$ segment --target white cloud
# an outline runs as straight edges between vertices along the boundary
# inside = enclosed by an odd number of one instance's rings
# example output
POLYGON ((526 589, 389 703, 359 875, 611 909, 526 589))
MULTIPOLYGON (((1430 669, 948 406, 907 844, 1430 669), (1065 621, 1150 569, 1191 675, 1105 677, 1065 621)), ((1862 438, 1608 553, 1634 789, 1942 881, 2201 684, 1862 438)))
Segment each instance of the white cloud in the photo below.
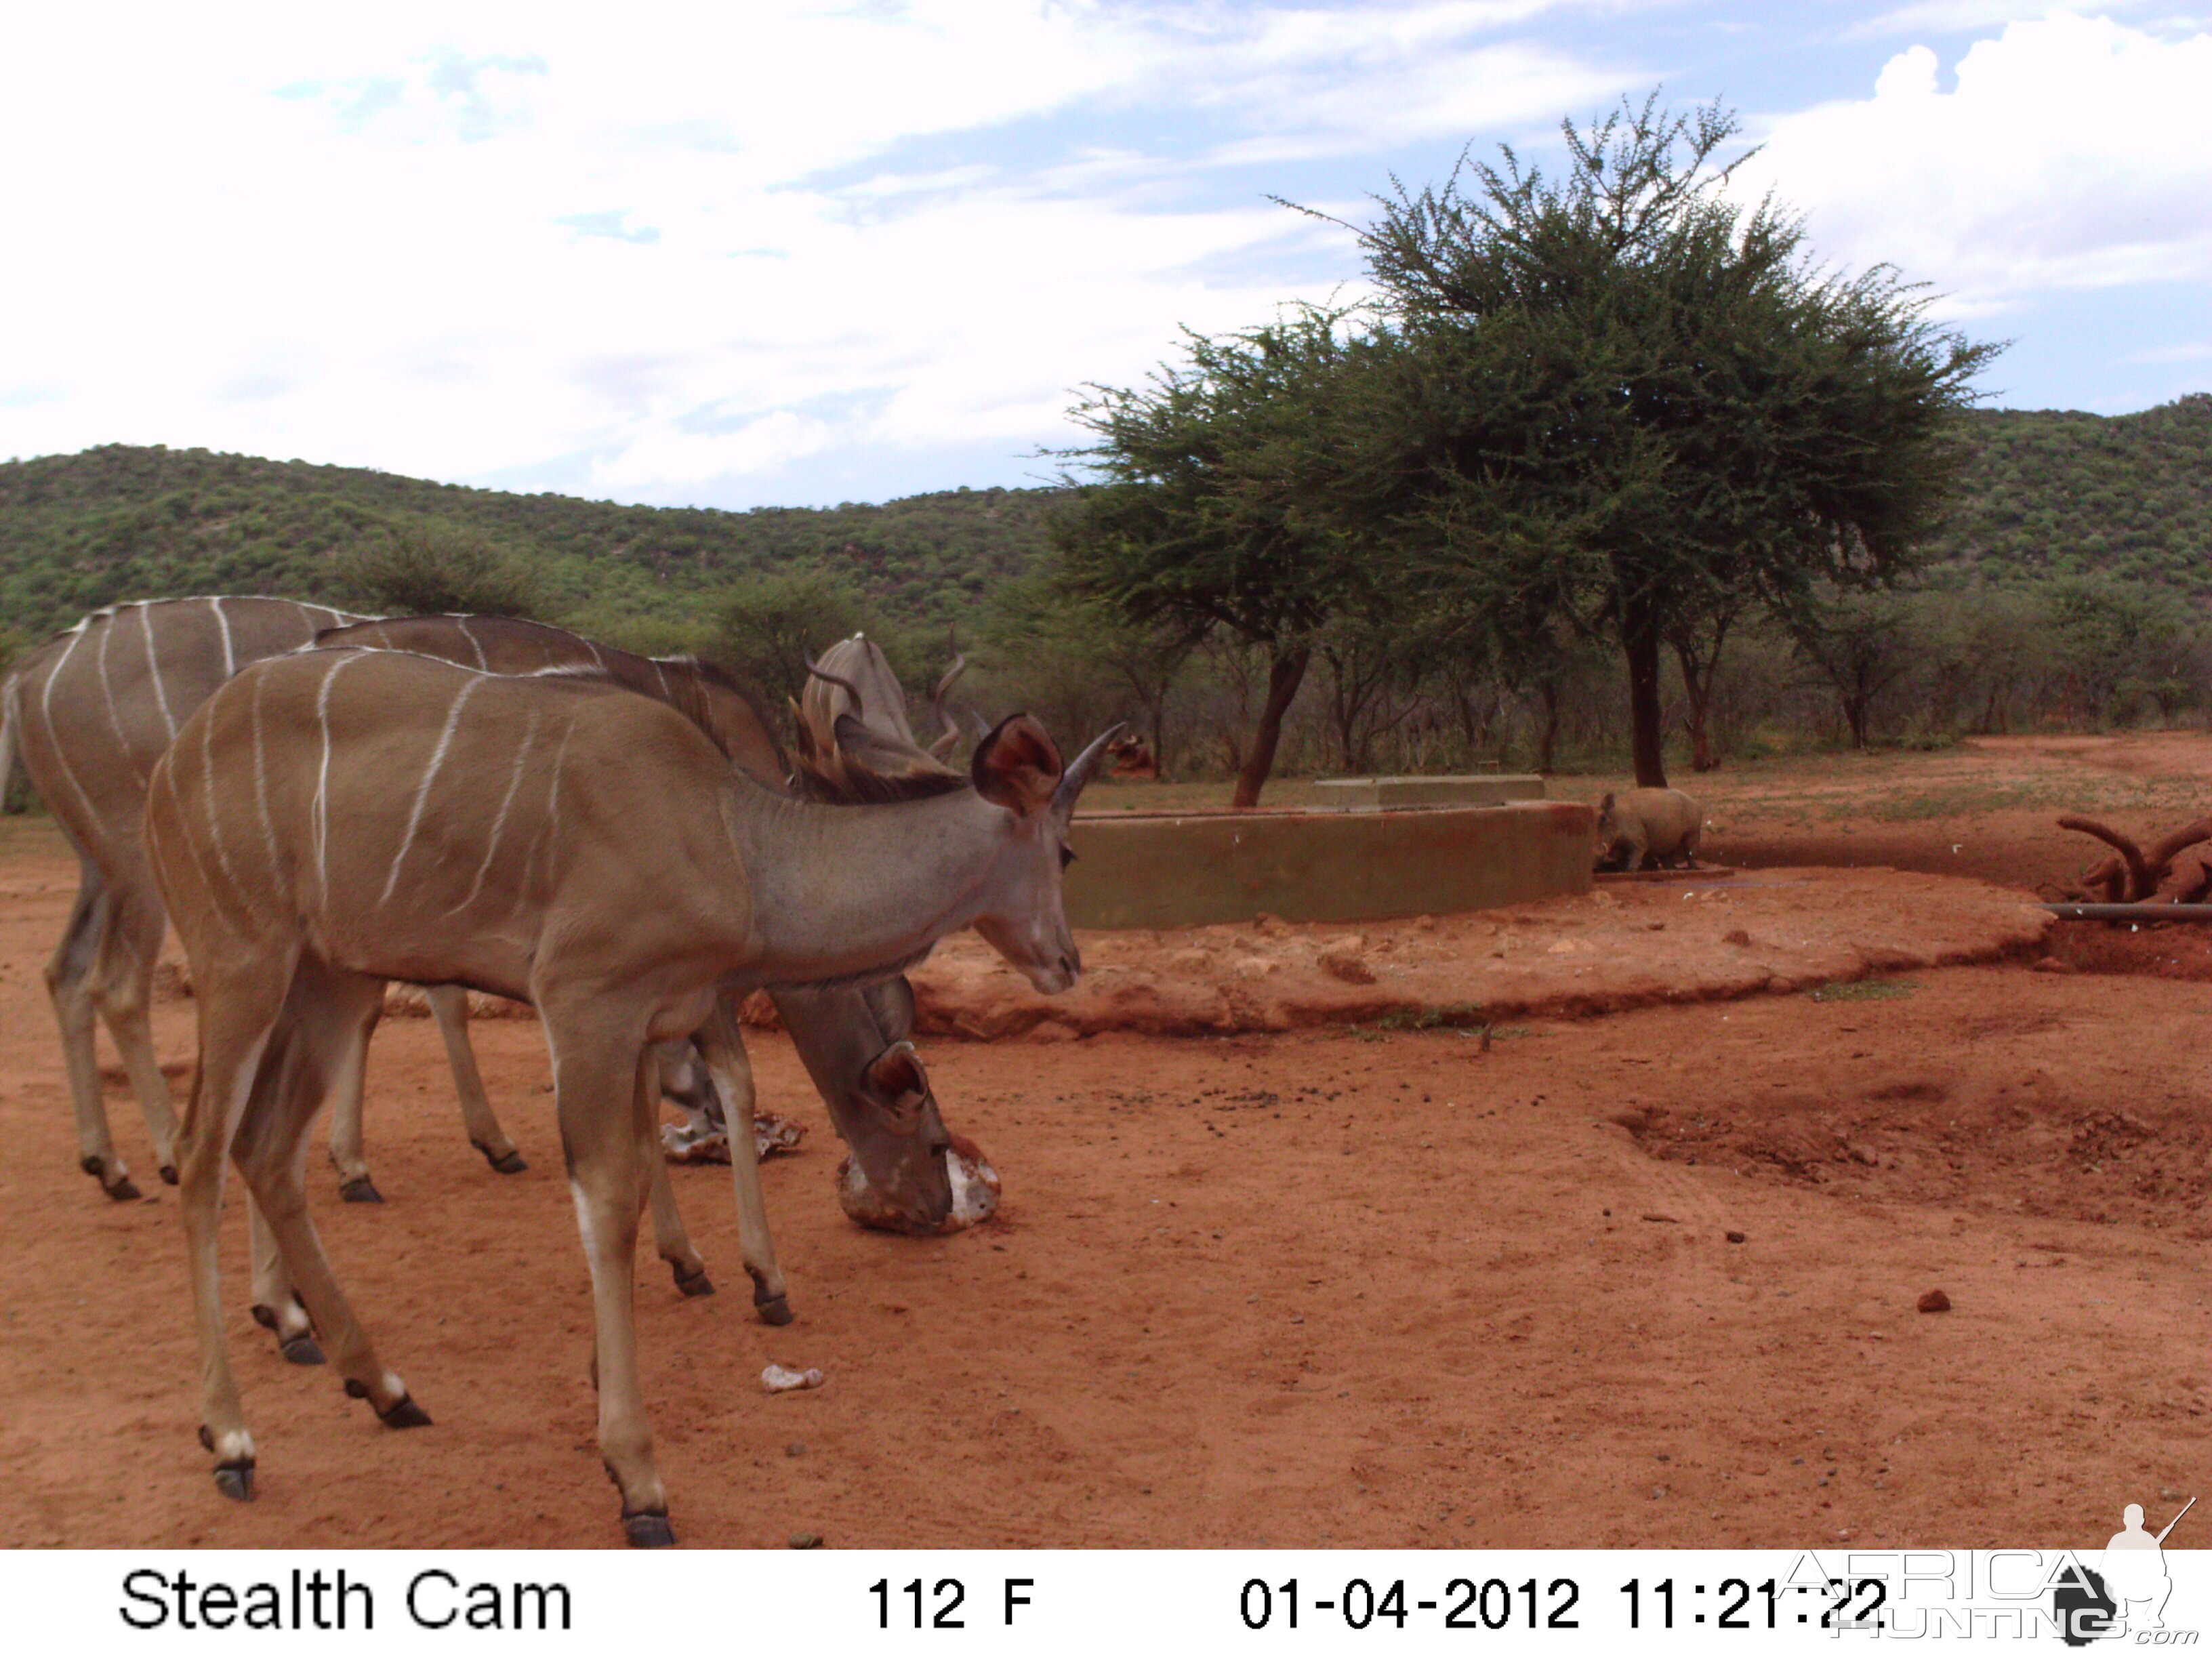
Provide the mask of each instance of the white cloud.
POLYGON ((1942 91, 1936 52, 1917 45, 1890 59, 1869 100, 1826 105, 1772 121, 1764 152, 1741 175, 1753 195, 1771 187, 1781 200, 1806 211, 1812 240, 1822 253, 1856 270, 1885 260, 1947 294, 1946 314, 1964 317, 2001 310, 2039 291, 2212 278, 2212 146, 2205 143, 2203 110, 2212 95, 2212 34, 2170 39, 2066 12, 2008 25, 1998 38, 1978 42, 1957 62, 1954 89, 1942 91))

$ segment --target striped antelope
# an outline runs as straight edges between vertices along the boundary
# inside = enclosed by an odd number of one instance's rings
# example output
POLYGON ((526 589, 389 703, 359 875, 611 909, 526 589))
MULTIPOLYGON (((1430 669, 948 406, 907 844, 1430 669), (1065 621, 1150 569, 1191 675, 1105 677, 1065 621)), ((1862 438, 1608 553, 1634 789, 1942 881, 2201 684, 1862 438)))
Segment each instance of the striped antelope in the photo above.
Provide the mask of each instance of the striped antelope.
MULTIPOLYGON (((917 1234, 933 1231, 950 1211, 952 1193, 944 1159, 951 1139, 908 1038, 914 1018, 912 995, 902 982, 881 987, 769 994, 802 1062, 870 1184, 917 1234)), ((787 788, 786 760, 749 701, 720 672, 691 659, 646 659, 547 624, 506 618, 434 616, 360 623, 325 631, 317 641, 323 649, 363 646, 408 651, 509 675, 589 667, 687 714, 752 781, 779 791, 787 788)), ((817 799, 890 800, 947 793, 969 781, 909 743, 903 753, 880 744, 839 769, 843 789, 817 788, 817 799), (890 776, 868 770, 871 762, 897 769, 890 776)), ((662 1179, 654 1196, 659 1248, 684 1287, 696 1257, 684 1237, 662 1179)), ((341 1091, 334 1104, 356 1115, 352 1124, 333 1124, 332 1145, 360 1148, 359 1097, 341 1091)), ((744 1099, 722 1101, 732 1122, 749 1121, 751 1099, 750 1069, 741 1074, 744 1099)), ((669 1044, 659 1056, 665 1077, 691 1067, 679 1048, 669 1044)), ((456 1026, 447 1035, 466 1054, 466 1033, 456 1026)), ((745 1180, 740 1150, 732 1145, 732 1164, 745 1180)))
MULTIPOLYGON (((204 1385, 203 1431, 223 1492, 250 1498, 255 1454, 228 1358, 215 1239, 226 1148, 257 1200, 348 1385, 392 1427, 428 1420, 362 1330, 321 1249, 301 1189, 302 1136, 331 1079, 354 1067, 387 979, 462 983, 535 1003, 553 1056, 556 1103, 595 1303, 599 1442, 633 1544, 672 1542, 635 1366, 631 1258, 653 1148, 646 1045, 696 1032, 719 1086, 732 1070, 724 994, 772 985, 866 983, 917 961, 944 934, 971 924, 1044 993, 1067 989, 1081 966, 1060 902, 1066 825, 1100 744, 1066 769, 1044 729, 1024 715, 1001 723, 975 751, 971 788, 895 805, 828 808, 794 801, 752 784, 690 720, 604 678, 504 678, 412 654, 342 648, 277 658, 246 667, 188 720, 149 781, 146 833, 149 858, 196 976, 200 1062, 177 1149, 204 1385)), ((782 1297, 771 1261, 757 1297, 782 1297)))
MULTIPOLYGON (((141 1195, 113 1145, 93 1050, 94 1011, 108 1023, 151 1132, 164 1180, 173 1182, 173 1110, 152 1046, 147 995, 166 920, 140 845, 145 780, 179 723, 240 665, 366 626, 408 647, 508 673, 587 662, 696 714, 738 763, 767 783, 785 776, 782 758, 750 705, 690 660, 638 658, 556 629, 491 617, 436 617, 386 624, 319 605, 273 597, 211 596, 122 605, 94 613, 25 659, 3 692, 6 730, 0 732, 0 787, 20 743, 27 773, 81 859, 82 888, 46 975, 62 1029, 84 1168, 118 1200, 141 1195)), ((836 1033, 801 1015, 793 1039, 823 1088, 831 1118, 878 1192, 921 1232, 934 1229, 951 1201, 940 1157, 947 1136, 933 1099, 888 1095, 865 1079, 866 1066, 908 1034, 908 1025, 875 1020, 876 1042, 855 1060, 860 1035, 836 1033)), ((427 988, 452 1065, 469 1139, 497 1171, 514 1174, 528 1167, 492 1109, 466 1036, 465 994, 455 986, 427 988)), ((356 1079, 335 1088, 331 1152, 346 1197, 372 1201, 378 1197, 362 1147, 361 1091, 356 1079)), ((255 1297, 264 1323, 286 1304, 272 1292, 255 1297)), ((279 1335, 295 1342, 305 1326, 286 1312, 279 1335)))
MULTIPOLYGON (((61 1030, 82 1167, 118 1200, 141 1195, 113 1143, 95 1060, 94 1017, 107 1024, 149 1128, 163 1180, 174 1182, 174 1114, 151 1040, 148 998, 166 921, 140 841, 145 792, 151 770, 190 714, 240 665, 309 644, 319 629, 361 619, 330 607, 274 598, 209 597, 125 604, 94 612, 27 656, 0 690, 0 787, 19 747, 29 776, 81 861, 80 891, 45 975, 61 1030)), ((470 1134, 498 1169, 521 1169, 520 1156, 501 1132, 471 1068, 459 1077, 470 1134)), ((444 1019, 461 1003, 459 992, 434 992, 432 1004, 444 1019)), ((345 1180, 366 1182, 367 1170, 340 1164, 345 1180)))

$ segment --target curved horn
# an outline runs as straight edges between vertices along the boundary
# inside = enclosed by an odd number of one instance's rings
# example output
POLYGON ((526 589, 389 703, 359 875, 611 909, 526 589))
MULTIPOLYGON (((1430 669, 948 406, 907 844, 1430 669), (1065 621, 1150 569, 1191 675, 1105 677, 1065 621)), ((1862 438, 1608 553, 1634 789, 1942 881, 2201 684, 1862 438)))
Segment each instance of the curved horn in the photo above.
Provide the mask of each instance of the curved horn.
POLYGON ((1055 788, 1051 810, 1064 819, 1071 816, 1078 797, 1096 770, 1108 743, 1125 729, 1124 724, 1117 722, 1096 738, 1066 770, 1055 788))
POLYGON ((858 687, 852 682, 823 670, 815 661, 808 660, 806 666, 810 676, 822 679, 848 692, 854 699, 856 710, 865 715, 865 700, 858 687))
POLYGON ((948 759, 957 743, 960 735, 957 723, 946 708, 944 699, 963 672, 966 665, 964 654, 956 653, 953 663, 939 681, 933 698, 933 709, 943 728, 941 734, 928 745, 928 752, 940 760, 948 759))

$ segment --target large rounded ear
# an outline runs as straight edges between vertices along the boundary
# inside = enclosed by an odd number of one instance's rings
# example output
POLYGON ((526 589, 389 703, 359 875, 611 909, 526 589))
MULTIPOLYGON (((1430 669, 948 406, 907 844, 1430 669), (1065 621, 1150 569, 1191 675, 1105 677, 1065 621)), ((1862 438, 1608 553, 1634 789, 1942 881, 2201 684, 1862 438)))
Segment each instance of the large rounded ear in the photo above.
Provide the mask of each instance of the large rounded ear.
POLYGON ((1615 798, 1613 793, 1608 792, 1602 798, 1597 807, 1597 811, 1601 816, 1610 812, 1614 809, 1615 798))
POLYGON ((887 1042, 904 1039, 911 1034, 916 1016, 916 1004, 911 983, 903 975, 863 988, 861 994, 878 1021, 879 1029, 887 1042))
POLYGON ((866 1068, 866 1081, 884 1098, 895 1102, 911 1096, 927 1095, 929 1085, 912 1043, 899 1041, 884 1050, 866 1068))
POLYGON ((1026 714, 1016 714, 1004 720, 981 742, 971 761, 971 777, 979 793, 988 801, 1025 817, 1049 808, 1063 770, 1060 752, 1042 725, 1026 714))

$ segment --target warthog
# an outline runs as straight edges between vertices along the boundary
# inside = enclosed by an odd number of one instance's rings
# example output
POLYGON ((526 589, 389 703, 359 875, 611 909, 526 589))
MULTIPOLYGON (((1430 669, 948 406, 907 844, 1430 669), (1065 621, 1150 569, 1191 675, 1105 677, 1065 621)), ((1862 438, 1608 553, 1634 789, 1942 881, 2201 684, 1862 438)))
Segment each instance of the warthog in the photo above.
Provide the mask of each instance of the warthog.
POLYGON ((1676 864, 1686 868, 1695 864, 1702 827, 1702 811, 1697 801, 1681 792, 1669 788, 1637 788, 1618 794, 1607 793, 1597 805, 1597 861, 1600 866, 1633 870, 1676 864))

